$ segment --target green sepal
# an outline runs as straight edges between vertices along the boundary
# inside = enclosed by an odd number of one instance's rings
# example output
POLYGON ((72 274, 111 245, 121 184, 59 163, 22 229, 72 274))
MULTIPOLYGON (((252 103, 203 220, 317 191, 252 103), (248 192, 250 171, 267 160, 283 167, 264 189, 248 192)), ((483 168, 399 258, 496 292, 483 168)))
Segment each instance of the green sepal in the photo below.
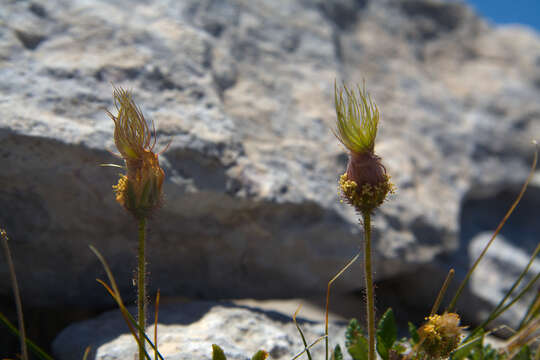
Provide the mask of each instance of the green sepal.
POLYGON ((218 345, 214 344, 212 344, 212 360, 226 360, 226 357, 223 351, 218 345))
POLYGON ((380 319, 376 332, 377 344, 377 351, 383 360, 388 360, 389 355, 389 351, 397 339, 397 327, 392 309, 390 307, 380 319))
POLYGON ((263 350, 259 350, 258 352, 253 355, 252 360, 264 360, 268 357, 269 353, 263 350))

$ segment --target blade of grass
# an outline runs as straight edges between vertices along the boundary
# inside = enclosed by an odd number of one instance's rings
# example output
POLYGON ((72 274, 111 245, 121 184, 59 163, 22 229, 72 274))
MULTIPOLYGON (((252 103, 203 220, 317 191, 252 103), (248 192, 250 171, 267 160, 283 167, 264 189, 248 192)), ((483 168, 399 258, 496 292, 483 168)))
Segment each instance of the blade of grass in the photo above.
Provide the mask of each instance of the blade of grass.
POLYGON ((89 355, 91 348, 89 345, 85 350, 83 357, 83 359, 81 360, 87 360, 87 358, 89 355))
POLYGON ((311 355, 307 347, 308 346, 303 333, 300 327, 297 322, 296 318, 302 306, 301 303, 293 315, 293 321, 302 339, 304 346, 304 348, 309 359, 309 360, 313 360, 312 359, 311 355))
POLYGON ((478 332, 486 327, 520 299, 523 295, 527 293, 540 277, 540 273, 538 273, 516 296, 511 302, 504 306, 494 309, 487 319, 479 325, 466 337, 465 341, 469 339, 474 337, 478 332))
MULTIPOLYGON (((508 219, 521 200, 527 188, 535 173, 536 166, 538 157, 538 151, 536 147, 535 150, 533 161, 530 172, 517 197, 514 202, 497 227, 494 233, 491 238, 482 251, 472 266, 467 273, 460 285, 450 304, 445 311, 448 312, 452 312, 464 288, 472 274, 497 236, 508 219)), ((533 144, 537 147, 537 143, 533 140, 533 144)))
MULTIPOLYGON (((55 360, 38 346, 27 338, 25 340, 31 352, 43 360, 55 360)), ((12 334, 18 337, 20 336, 18 329, 9 321, 5 315, 0 312, 0 322, 4 324, 12 334)))
POLYGON ((519 349, 530 342, 535 340, 539 335, 533 336, 537 333, 540 326, 540 318, 537 318, 524 328, 511 337, 507 342, 507 348, 511 353, 513 349, 519 349))
MULTIPOLYGON (((148 343, 153 350, 155 351, 157 350, 156 347, 150 338, 145 334, 144 333, 144 338, 148 343)), ((127 311, 127 315, 130 320, 134 326, 138 329, 140 328, 134 317, 128 312, 127 311)), ((160 360, 165 360, 158 350, 157 354, 160 360)))
MULTIPOLYGON (((131 328, 135 327, 138 331, 139 326, 135 318, 134 318, 125 307, 120 309, 122 314, 124 317, 125 321, 131 328)), ((102 281, 98 279, 97 281, 101 283, 107 290, 114 299, 115 296, 109 286, 102 281)), ((156 347, 148 336, 145 333, 144 339, 148 342, 152 349, 156 350, 156 347)), ((138 337, 134 334, 136 334, 135 329, 131 330, 132 334, 138 343, 139 341, 138 337)), ((164 360, 163 356, 157 351, 157 356, 162 360, 164 360)), ((151 360, 151 359, 147 353, 146 357, 151 360)))
MULTIPOLYGON (((125 306, 122 299, 114 278, 106 261, 96 248, 91 245, 90 244, 90 248, 98 258, 102 264, 104 268, 111 283, 111 288, 105 283, 101 280, 96 280, 103 285, 116 302, 120 309, 126 323, 129 327, 131 332, 138 344, 140 344, 139 338, 135 335, 136 333, 134 329, 141 330, 137 322, 133 316, 129 312, 125 306)), ((144 338, 155 351, 156 347, 148 336, 144 333, 144 338)), ((158 356, 161 360, 165 360, 158 351, 158 356)), ((145 355, 150 359, 151 359, 148 354, 145 355)))
POLYGON ((303 353, 310 349, 315 345, 321 341, 322 339, 327 338, 327 335, 323 335, 317 339, 303 350, 292 358, 291 360, 295 360, 300 357, 303 353))
MULTIPOLYGON (((126 307, 120 308, 120 309, 123 316, 126 322, 130 328, 136 328, 138 331, 140 328, 135 318, 129 312, 126 307)), ((101 280, 97 279, 98 282, 104 286, 113 298, 115 298, 115 296, 112 291, 114 291, 110 287, 101 280)), ((156 351, 157 348, 148 336, 144 333, 144 339, 148 342, 152 349, 156 351)), ((131 330, 132 334, 138 343, 138 336, 135 335, 136 333, 135 329, 131 330)), ((158 351, 157 356, 162 360, 164 360, 163 356, 158 351)), ((150 360, 151 358, 147 355, 150 360)))
MULTIPOLYGON (((113 293, 113 291, 106 283, 99 279, 96 280, 105 288, 117 303, 120 309, 121 313, 124 318, 124 320, 128 326, 131 333, 138 345, 142 342, 137 335, 136 331, 134 328, 137 324, 135 320, 131 315, 127 309, 121 303, 121 299, 117 295, 113 293)), ((145 349, 144 351, 146 357, 148 360, 152 360, 151 359, 145 349)))
MULTIPOLYGON (((540 251, 540 243, 533 253, 527 265, 521 273, 514 283, 511 288, 490 314, 487 319, 474 329, 469 336, 470 338, 479 328, 484 328, 490 324, 494 320, 521 298, 534 284, 540 277, 540 273, 535 276, 516 296, 511 302, 504 306, 504 304, 517 287, 524 277, 529 270, 533 262, 540 251)), ((521 329, 525 323, 520 325, 518 329, 521 329)))
POLYGON ((531 303, 528 309, 520 323, 518 329, 520 329, 524 327, 527 323, 531 321, 532 319, 537 317, 540 310, 540 290, 538 290, 535 297, 531 303))
POLYGON ((100 279, 96 279, 96 281, 102 285, 109 293, 117 303, 123 316, 125 321, 128 326, 130 331, 137 342, 139 344, 140 340, 136 332, 130 319, 130 315, 128 311, 125 307, 121 305, 121 299, 113 291, 110 287, 108 287, 110 286, 100 279))
POLYGON ((484 326, 488 326, 490 322, 494 320, 507 310, 509 308, 513 305, 521 298, 522 298, 525 293, 527 293, 540 277, 540 273, 538 273, 528 284, 518 293, 514 299, 495 313, 489 318, 487 322, 484 326))
POLYGON ((508 355, 507 359, 515 359, 515 356, 526 346, 530 346, 536 343, 537 343, 540 338, 540 336, 536 336, 529 339, 528 339, 521 344, 521 346, 516 346, 510 350, 508 348, 506 352, 508 355))
POLYGON ((351 259, 329 282, 328 281, 326 297, 325 316, 325 352, 326 356, 325 359, 328 360, 329 352, 328 345, 329 347, 328 340, 328 334, 329 312, 329 307, 330 293, 331 285, 359 258, 360 254, 359 253, 351 259))
POLYGON ((110 269, 106 261, 99 251, 93 246, 89 244, 89 247, 93 253, 97 256, 101 263, 104 269, 111 284, 111 286, 114 291, 114 293, 119 295, 118 300, 123 304, 118 287, 110 269))
POLYGON ((0 229, 0 236, 2 239, 3 246, 7 261, 9 271, 11 279, 15 302, 17 315, 20 340, 21 356, 23 360, 28 360, 28 350, 26 344, 26 334, 24 324, 23 312, 22 307, 22 303, 14 266, 10 250, 8 243, 8 237, 6 232, 4 229, 0 229))
MULTIPOLYGON (((115 295, 110 287, 100 279, 97 279, 98 282, 103 285, 110 294, 117 302, 120 308, 121 312, 124 317, 125 322, 127 323, 130 328, 132 335, 139 344, 139 339, 136 335, 136 331, 133 327, 139 330, 139 326, 136 320, 129 312, 126 308, 121 306, 115 295)), ((148 336, 144 333, 144 339, 148 342, 152 349, 156 350, 156 347, 148 336)), ((164 360, 163 356, 158 352, 157 353, 158 357, 162 360, 164 360)), ((148 354, 145 355, 151 360, 148 354)))
POLYGON ((435 302, 431 310, 430 315, 431 316, 435 314, 438 310, 442 301, 442 300, 455 273, 454 269, 450 269, 446 278, 439 292, 435 302))
POLYGON ((503 305, 508 299, 521 282, 526 274, 527 274, 529 270, 537 256, 540 252, 540 243, 539 243, 530 258, 528 263, 516 280, 510 289, 501 300, 492 312, 492 314, 496 313, 500 309, 504 306, 503 305))

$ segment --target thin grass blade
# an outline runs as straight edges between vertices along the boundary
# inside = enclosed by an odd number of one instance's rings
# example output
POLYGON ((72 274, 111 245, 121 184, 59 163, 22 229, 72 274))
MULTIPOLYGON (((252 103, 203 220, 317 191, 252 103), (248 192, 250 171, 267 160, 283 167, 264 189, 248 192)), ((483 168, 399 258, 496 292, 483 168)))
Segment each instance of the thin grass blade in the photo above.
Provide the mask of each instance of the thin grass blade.
MULTIPOLYGON (((117 303, 120 309, 125 321, 133 335, 138 344, 140 344, 140 341, 138 337, 134 335, 134 327, 138 330, 140 329, 137 322, 129 312, 125 306, 122 299, 115 280, 109 267, 106 261, 99 251, 90 244, 90 248, 98 258, 102 264, 106 272, 108 277, 111 284, 111 288, 105 283, 101 280, 98 279, 97 281, 102 284, 117 303)), ((144 338, 155 351, 157 349, 151 340, 145 333, 144 338)), ((161 354, 157 351, 158 357, 162 360, 164 360, 161 354)), ((146 358, 151 359, 147 353, 146 358)))
MULTIPOLYGON (((33 342, 26 337, 25 341, 29 348, 31 352, 35 354, 38 357, 43 360, 55 360, 38 346, 33 342)), ((4 314, 0 312, 0 323, 3 323, 7 328, 14 336, 19 337, 20 335, 18 330, 7 318, 4 314)))
POLYGON ((435 302, 431 310, 430 315, 431 316, 435 314, 438 310, 450 283, 455 273, 454 269, 450 269, 450 270, 439 292, 435 302))
POLYGON ((88 357, 90 352, 91 348, 89 345, 85 350, 83 357, 83 359, 81 360, 87 360, 88 357))
POLYGON ((312 357, 307 347, 308 346, 304 336, 303 332, 297 322, 296 318, 302 306, 301 303, 293 315, 293 321, 302 339, 304 346, 304 348, 309 359, 310 360, 312 360, 312 357))
MULTIPOLYGON (((527 188, 535 173, 536 166, 538 158, 538 150, 536 147, 535 150, 533 161, 530 172, 518 195, 516 199, 499 224, 491 238, 482 251, 472 266, 467 273, 464 279, 461 283, 458 289, 449 306, 447 307, 446 312, 452 312, 464 288, 472 274, 497 236, 508 219, 521 200, 527 188)), ((532 143, 537 146, 536 142, 532 143)))
POLYGON ((303 353, 310 349, 322 340, 323 339, 328 337, 325 334, 317 339, 303 350, 292 358, 291 360, 295 360, 299 358, 303 353))
POLYGON ((15 269, 12 258, 8 242, 8 237, 6 232, 4 229, 0 229, 0 236, 2 239, 3 246, 12 283, 12 287, 15 301, 20 339, 21 354, 22 360, 28 360, 28 350, 26 344, 26 335, 25 331, 23 314, 22 305, 15 269))
POLYGON ((325 359, 328 360, 329 352, 328 345, 329 347, 328 340, 328 334, 329 312, 329 307, 330 293, 331 285, 359 258, 360 254, 359 252, 328 282, 326 298, 325 315, 325 359))
POLYGON ((529 322, 533 319, 537 317, 540 312, 540 289, 531 303, 519 325, 518 329, 522 328, 529 322))

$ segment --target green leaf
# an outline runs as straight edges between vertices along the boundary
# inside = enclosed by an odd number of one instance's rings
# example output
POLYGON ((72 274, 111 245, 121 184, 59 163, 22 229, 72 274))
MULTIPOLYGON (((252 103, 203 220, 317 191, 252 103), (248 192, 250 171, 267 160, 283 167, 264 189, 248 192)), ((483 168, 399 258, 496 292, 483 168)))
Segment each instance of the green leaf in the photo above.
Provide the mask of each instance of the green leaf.
POLYGON ((252 360, 265 360, 268 356, 269 355, 266 351, 262 350, 260 350, 255 354, 253 355, 252 360))
POLYGON ((388 352, 389 350, 379 336, 377 336, 377 338, 376 347, 377 351, 383 360, 388 360, 389 354, 388 352))
POLYGON ((345 342, 346 347, 349 353, 353 358, 355 360, 367 360, 368 356, 368 342, 366 338, 363 334, 363 330, 360 326, 357 320, 353 318, 350 321, 345 334, 346 341, 345 342))
POLYGON ((218 345, 214 344, 212 344, 212 360, 226 360, 226 357, 223 351, 218 345))
POLYGON ((367 360, 368 358, 368 341, 363 335, 359 334, 356 339, 356 343, 350 345, 347 349, 349 353, 352 357, 355 360, 367 360))
POLYGON ((347 348, 352 345, 356 344, 357 342, 358 337, 362 336, 363 334, 363 330, 360 326, 357 320, 358 319, 352 318, 354 319, 351 319, 348 326, 346 330, 345 337, 346 338, 345 345, 347 348))
POLYGON ((380 319, 376 332, 377 344, 377 351, 383 360, 387 360, 389 351, 392 347, 397 338, 397 327, 392 309, 390 307, 380 319))
POLYGON ((343 360, 343 354, 341 350, 339 343, 335 348, 332 354, 331 360, 343 360))
POLYGON ((408 329, 411 336, 410 339, 410 341, 412 345, 416 345, 420 341, 417 329, 415 325, 411 322, 408 322, 408 329))
POLYGON ((514 359, 517 360, 529 360, 533 357, 532 356, 530 349, 528 345, 526 345, 522 347, 520 351, 516 356, 514 359))

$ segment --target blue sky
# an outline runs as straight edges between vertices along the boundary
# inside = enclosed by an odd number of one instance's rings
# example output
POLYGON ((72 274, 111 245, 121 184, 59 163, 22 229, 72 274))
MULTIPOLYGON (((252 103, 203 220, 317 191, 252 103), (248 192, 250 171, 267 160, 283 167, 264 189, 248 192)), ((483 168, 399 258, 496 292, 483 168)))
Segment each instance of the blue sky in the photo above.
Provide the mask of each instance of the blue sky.
POLYGON ((528 25, 540 32, 540 0, 465 0, 474 7, 479 14, 497 24, 501 24, 518 23, 528 25))

